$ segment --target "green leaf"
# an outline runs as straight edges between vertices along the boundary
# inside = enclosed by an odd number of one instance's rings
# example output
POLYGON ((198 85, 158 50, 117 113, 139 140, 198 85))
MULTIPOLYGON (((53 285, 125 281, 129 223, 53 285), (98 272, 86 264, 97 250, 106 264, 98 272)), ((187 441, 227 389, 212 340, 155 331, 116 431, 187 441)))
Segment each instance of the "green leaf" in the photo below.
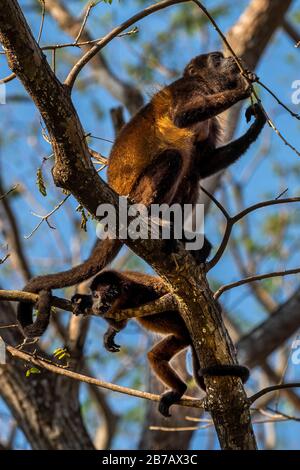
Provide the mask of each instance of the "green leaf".
POLYGON ((40 374, 41 372, 38 368, 34 367, 31 368, 26 371, 26 377, 28 377, 32 374, 40 374))
POLYGON ((36 175, 36 183, 38 187, 40 193, 45 197, 47 196, 47 192, 43 177, 42 171, 41 167, 39 168, 38 169, 36 175))
POLYGON ((80 205, 76 210, 81 213, 81 219, 80 228, 86 232, 87 232, 87 224, 88 218, 85 212, 83 207, 80 205))

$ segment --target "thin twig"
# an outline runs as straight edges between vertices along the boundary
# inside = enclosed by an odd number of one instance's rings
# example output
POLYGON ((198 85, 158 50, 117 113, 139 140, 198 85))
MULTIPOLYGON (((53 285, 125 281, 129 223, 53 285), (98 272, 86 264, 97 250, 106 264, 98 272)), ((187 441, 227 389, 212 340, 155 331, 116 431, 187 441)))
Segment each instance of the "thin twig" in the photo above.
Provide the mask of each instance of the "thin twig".
POLYGON ((3 325, 0 324, 0 329, 6 329, 15 328, 19 326, 17 324, 13 324, 3 325))
POLYGON ((110 42, 117 36, 129 27, 138 21, 158 11, 173 5, 187 2, 192 0, 161 0, 163 1, 154 4, 146 8, 133 16, 112 30, 92 47, 92 48, 85 53, 73 67, 69 73, 65 81, 65 85, 70 86, 68 87, 73 88, 76 79, 78 75, 85 65, 110 42))
POLYGON ((214 299, 217 300, 223 293, 236 287, 242 286, 242 285, 253 282, 266 279, 271 278, 279 277, 289 275, 296 274, 300 273, 300 268, 296 268, 294 269, 274 272, 251 276, 232 283, 227 284, 220 287, 214 294, 214 299))
POLYGON ((300 197, 294 197, 292 198, 274 199, 263 201, 264 202, 253 204, 255 205, 250 206, 233 217, 232 219, 235 223, 237 222, 247 215, 261 208, 267 207, 280 204, 292 203, 296 202, 300 202, 300 197))
POLYGON ((268 393, 270 393, 279 390, 291 388, 298 388, 300 387, 300 383, 298 382, 294 382, 296 383, 280 384, 264 388, 255 394, 248 398, 248 400, 250 403, 251 404, 255 402, 258 399, 268 393))
POLYGON ((223 205, 209 192, 206 188, 201 185, 200 186, 201 190, 210 198, 219 209, 227 220, 231 219, 229 214, 223 205))
MULTIPOLYGON (((270 126, 284 143, 300 157, 300 152, 291 144, 290 144, 279 130, 268 114, 264 108, 260 99, 252 85, 253 85, 252 81, 248 78, 248 71, 244 67, 239 58, 236 54, 223 33, 213 18, 204 6, 197 0, 192 0, 203 12, 211 22, 214 28, 218 33, 222 39, 228 49, 234 58, 242 74, 252 87, 252 93, 255 98, 260 105, 266 117, 267 121, 270 126)), ((278 102, 280 104, 293 115, 294 113, 281 102, 271 90, 260 82, 259 84, 272 94, 272 95, 278 102)))
POLYGON ((90 12, 96 5, 96 2, 92 2, 92 0, 88 5, 84 16, 83 21, 81 25, 80 29, 75 39, 74 44, 75 45, 77 44, 79 40, 87 22, 90 12))
POLYGON ((300 116, 299 114, 294 112, 278 98, 276 94, 268 87, 258 79, 257 80, 256 82, 266 90, 277 102, 282 107, 291 114, 291 116, 299 120, 300 120, 300 116))
POLYGON ((17 184, 14 186, 5 193, 4 194, 0 196, 0 201, 5 198, 10 194, 17 189, 19 185, 17 184))
POLYGON ((60 209, 60 208, 67 200, 71 195, 71 193, 70 193, 61 201, 47 214, 43 216, 40 215, 32 212, 32 216, 33 215, 41 219, 40 221, 34 228, 30 233, 29 235, 24 236, 25 239, 29 239, 39 228, 43 223, 44 222, 46 222, 51 229, 53 229, 55 228, 51 226, 48 220, 54 213, 60 209))
POLYGON ((207 424, 202 426, 180 427, 174 427, 154 426, 150 426, 149 429, 151 431, 172 432, 176 432, 193 431, 206 429, 214 425, 213 424, 212 422, 211 424, 207 424))
MULTIPOLYGON (((19 350, 11 346, 7 346, 7 351, 13 356, 50 371, 57 374, 71 378, 71 379, 97 386, 103 388, 120 393, 145 399, 158 402, 160 400, 160 396, 155 394, 136 390, 114 384, 98 379, 74 372, 60 366, 50 363, 42 358, 37 358, 34 356, 19 350)), ((204 408, 204 401, 186 397, 182 399, 178 402, 178 405, 197 408, 204 408)))
MULTIPOLYGON (((261 202, 253 205, 245 209, 239 213, 232 217, 228 216, 224 207, 221 211, 225 216, 227 222, 225 232, 223 238, 215 256, 207 263, 206 268, 207 272, 213 268, 219 261, 223 255, 226 248, 228 244, 233 227, 236 223, 249 214, 261 208, 282 204, 300 202, 300 197, 293 197, 295 198, 274 199, 261 202)), ((217 203, 219 208, 221 206, 220 202, 217 203)))
POLYGON ((281 416, 289 420, 296 421, 296 422, 300 422, 300 416, 299 418, 291 415, 289 415, 281 411, 275 410, 272 408, 268 406, 267 409, 274 413, 276 417, 277 416, 279 417, 281 416))
POLYGON ((9 82, 16 78, 16 74, 14 73, 13 73, 9 75, 8 76, 3 78, 4 79, 0 79, 0 84, 4 84, 9 82))
POLYGON ((5 258, 0 258, 0 265, 4 263, 5 263, 6 260, 10 257, 10 253, 7 254, 3 257, 5 258))
POLYGON ((96 160, 103 165, 107 166, 108 163, 108 159, 104 157, 103 156, 103 155, 96 151, 90 148, 89 147, 89 151, 92 157, 96 160))
POLYGON ((41 20, 40 27, 38 35, 37 42, 39 45, 42 34, 44 25, 45 15, 45 0, 39 0, 42 5, 41 20))

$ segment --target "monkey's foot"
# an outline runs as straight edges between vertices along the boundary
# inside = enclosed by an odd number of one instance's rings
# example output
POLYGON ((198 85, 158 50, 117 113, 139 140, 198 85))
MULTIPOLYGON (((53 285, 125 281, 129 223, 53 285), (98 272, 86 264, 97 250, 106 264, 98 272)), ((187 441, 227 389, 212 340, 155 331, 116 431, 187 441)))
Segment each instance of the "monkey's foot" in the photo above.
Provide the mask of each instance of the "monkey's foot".
POLYGON ((108 329, 104 335, 103 339, 104 343, 104 347, 110 352, 114 353, 115 352, 119 352, 121 347, 121 346, 115 343, 114 340, 115 337, 118 331, 108 328, 108 329))
POLYGON ((159 402, 159 406, 158 408, 160 413, 165 417, 171 417, 171 415, 169 412, 169 408, 174 404, 178 403, 178 402, 181 398, 183 394, 178 392, 172 391, 168 391, 162 395, 159 402))

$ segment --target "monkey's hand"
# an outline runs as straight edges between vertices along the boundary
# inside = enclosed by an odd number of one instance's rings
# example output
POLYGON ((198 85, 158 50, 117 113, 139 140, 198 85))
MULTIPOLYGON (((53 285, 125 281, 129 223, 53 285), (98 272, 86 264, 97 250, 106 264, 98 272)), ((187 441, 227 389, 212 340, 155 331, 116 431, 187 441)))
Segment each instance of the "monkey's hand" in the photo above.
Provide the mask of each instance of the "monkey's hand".
POLYGON ((171 417, 169 410, 172 405, 178 403, 178 402, 181 398, 183 396, 184 392, 183 393, 172 390, 166 392, 160 397, 159 406, 159 412, 165 417, 171 417))
POLYGON ((244 77, 252 83, 258 82, 259 78, 254 72, 250 71, 247 69, 246 69, 243 75, 244 75, 244 77))
POLYGON ((90 312, 92 308, 93 302, 92 297, 91 295, 79 294, 75 294, 71 299, 72 308, 73 314, 77 316, 80 315, 88 315, 90 312))
POLYGON ((254 104, 248 107, 245 113, 245 115, 247 123, 248 123, 252 120, 251 119, 253 115, 257 120, 266 121, 266 117, 263 109, 259 103, 254 103, 254 104))
POLYGON ((115 343, 114 340, 115 337, 118 332, 115 328, 110 325, 104 335, 103 340, 105 349, 112 353, 121 351, 120 350, 121 346, 115 343))

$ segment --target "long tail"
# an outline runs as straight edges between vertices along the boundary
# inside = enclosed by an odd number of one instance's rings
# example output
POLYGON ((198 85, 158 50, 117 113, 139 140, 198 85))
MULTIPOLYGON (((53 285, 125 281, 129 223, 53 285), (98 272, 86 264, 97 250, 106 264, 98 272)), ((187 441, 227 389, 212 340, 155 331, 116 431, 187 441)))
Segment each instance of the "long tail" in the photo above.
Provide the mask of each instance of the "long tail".
MULTIPOLYGON (((22 290, 32 293, 38 293, 41 291, 50 291, 53 289, 68 287, 75 285, 92 277, 107 266, 117 255, 123 244, 118 240, 107 239, 103 240, 98 240, 91 254, 87 260, 81 264, 63 272, 40 276, 35 277, 30 280, 22 290)), ((33 308, 32 304, 20 302, 17 311, 17 320, 22 331, 26 337, 34 337, 41 336, 48 326, 50 315, 50 309, 41 312, 33 322, 33 308)))
POLYGON ((193 346, 191 346, 192 357, 193 373, 194 379, 199 387, 203 390, 205 391, 205 385, 203 375, 201 375, 201 367, 195 350, 193 346))
POLYGON ((244 366, 237 364, 220 364, 211 366, 201 369, 196 352, 192 346, 192 350, 193 372, 195 381, 202 390, 206 391, 206 388, 204 380, 204 376, 216 376, 221 377, 228 376, 239 377, 244 384, 248 380, 250 372, 248 368, 244 366))

